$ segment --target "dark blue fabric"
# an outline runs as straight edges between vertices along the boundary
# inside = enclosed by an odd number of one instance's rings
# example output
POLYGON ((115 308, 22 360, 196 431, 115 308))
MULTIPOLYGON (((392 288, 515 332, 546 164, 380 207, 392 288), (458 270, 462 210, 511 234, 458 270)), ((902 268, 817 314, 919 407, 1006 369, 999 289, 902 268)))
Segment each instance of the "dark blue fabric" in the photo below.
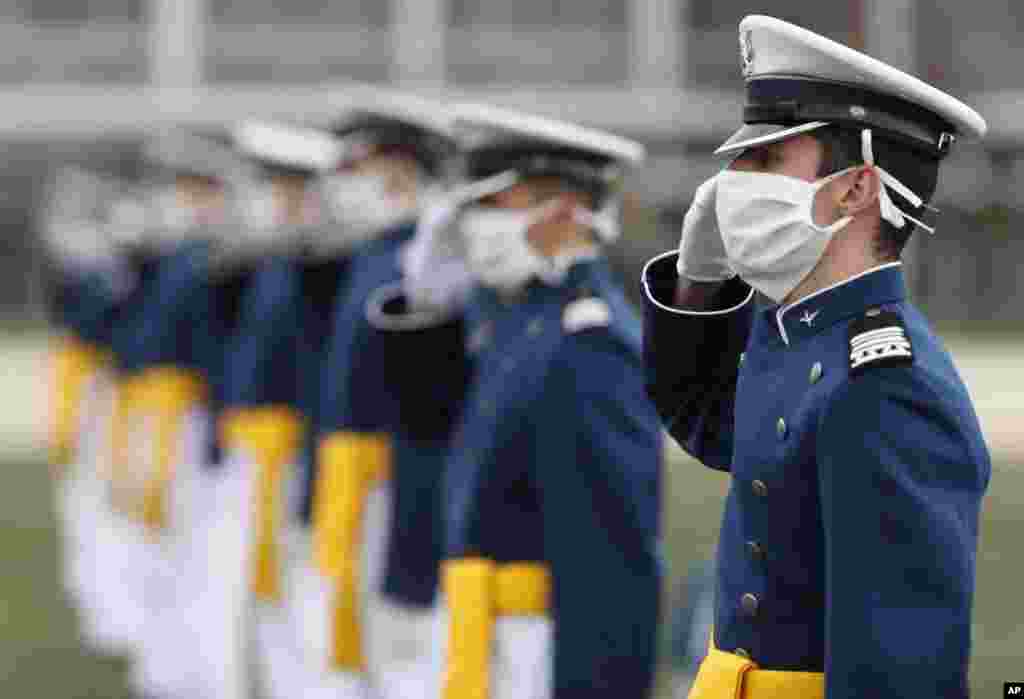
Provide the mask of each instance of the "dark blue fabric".
POLYGON ((366 314, 367 299, 374 290, 399 278, 397 254, 401 246, 411 238, 415 227, 408 223, 369 243, 355 255, 351 263, 351 271, 343 302, 337 306, 333 322, 333 332, 328 345, 328 361, 322 374, 323 386, 321 413, 318 428, 322 434, 339 431, 371 432, 392 430, 396 422, 393 396, 385 389, 382 380, 388 370, 380 353, 374 350, 374 344, 366 314))
MULTIPOLYGON (((400 279, 396 254, 411 237, 415 227, 412 223, 398 227, 368 244, 353 257, 344 299, 336 306, 333 330, 323 374, 323 387, 317 433, 322 436, 341 431, 387 433, 392 441, 392 512, 387 559, 382 590, 390 598, 409 605, 426 606, 432 603, 436 592, 441 543, 440 508, 440 481, 446 444, 445 440, 424 440, 410 437, 399 417, 395 397, 388 389, 394 369, 388 362, 380 338, 370 327, 366 315, 366 304, 371 293, 381 286, 400 279)), ((315 473, 310 470, 303 503, 305 517, 309 517, 315 473)), ((409 399, 422 404, 423 395, 410 395, 409 399)))
MULTIPOLYGON (((475 356, 473 378, 448 451, 445 484, 445 558, 480 556, 500 562, 545 562, 553 573, 554 699, 647 696, 653 681, 661 567, 657 551, 660 487, 661 440, 657 414, 645 394, 639 323, 602 260, 573 265, 563 286, 532 284, 515 303, 505 303, 491 291, 479 290, 466 312, 467 347, 448 346, 447 355, 468 351, 475 356), (582 297, 602 299, 610 309, 610 323, 567 334, 562 323, 567 305, 582 297)), ((430 328, 389 333, 397 346, 410 334, 450 341, 451 336, 430 328)), ((425 403, 423 411, 444 410, 446 406, 425 403)), ((432 366, 421 366, 421 373, 432 375, 432 366)))
POLYGON ((99 347, 110 347, 113 331, 118 314, 119 299, 116 293, 99 273, 83 271, 67 271, 55 284, 52 300, 53 305, 51 313, 54 323, 69 330, 79 339, 99 347))
POLYGON ((257 268, 253 265, 246 265, 215 276, 210 281, 209 317, 208 321, 211 350, 206 356, 205 372, 209 384, 211 416, 211 440, 209 458, 209 464, 217 465, 222 462, 223 451, 216 424, 228 405, 227 370, 231 360, 231 350, 235 347, 239 331, 243 321, 242 312, 246 295, 257 268))
MULTIPOLYGON (((736 308, 735 312, 692 315, 679 315, 665 310, 648 298, 644 306, 644 361, 646 369, 648 393, 657 409, 667 430, 685 449, 709 467, 727 471, 731 463, 735 389, 740 355, 745 348, 753 315, 750 288, 737 279, 725 283, 716 300, 716 307, 736 308)), ((653 299, 671 307, 677 283, 676 255, 655 258, 647 267, 643 285, 653 299)))
POLYGON ((207 266, 209 243, 196 241, 184 244, 163 260, 146 286, 141 302, 145 310, 145 320, 136 330, 135 341, 136 362, 140 368, 155 366, 172 366, 205 374, 210 361, 209 357, 215 350, 210 324, 210 288, 207 266))
POLYGON ((392 432, 392 515, 382 592, 391 599, 410 606, 428 607, 434 602, 439 581, 439 571, 443 540, 443 532, 441 506, 442 496, 441 491, 447 442, 411 438, 400 426, 392 432))
POLYGON ((129 261, 134 283, 115 303, 110 332, 110 345, 114 355, 116 365, 121 374, 129 375, 137 373, 146 366, 147 345, 145 329, 159 309, 154 304, 154 297, 151 292, 156 282, 161 266, 169 259, 167 255, 138 254, 129 261))
POLYGON ((304 315, 301 294, 301 278, 299 264, 295 259, 284 257, 268 260, 254 272, 245 290, 235 334, 228 347, 224 370, 224 401, 227 408, 272 406, 284 406, 298 409, 301 377, 300 366, 304 315))
MULTIPOLYGON (((788 309, 770 308, 757 311, 736 386, 731 468, 733 479, 724 514, 718 554, 715 641, 722 650, 744 649, 765 669, 825 671, 827 699, 879 696, 966 697, 978 514, 990 473, 989 456, 969 397, 948 355, 919 312, 906 300, 901 270, 890 265, 808 298, 788 309), (913 361, 902 366, 867 366, 860 375, 850 376, 850 324, 875 308, 891 311, 899 317, 913 346, 913 361), (740 598, 749 592, 760 599, 755 615, 745 611, 740 598), (757 542, 763 554, 752 557, 747 542, 757 542)), ((673 322, 692 339, 701 337, 694 320, 649 306, 650 316, 664 327, 673 322)), ((740 314, 735 314, 736 333, 746 333, 740 314)), ((687 449, 694 445, 685 433, 676 435, 687 449)), ((674 370, 667 364, 655 368, 663 377, 674 370)), ((696 402, 685 410, 700 412, 696 402)))
POLYGON ((302 358, 299 365, 301 383, 298 398, 298 406, 309 427, 305 433, 299 461, 300 475, 302 482, 297 514, 301 522, 309 524, 312 512, 312 485, 314 481, 316 446, 319 433, 318 427, 324 389, 323 383, 324 371, 328 363, 328 349, 337 305, 343 301, 348 285, 349 259, 340 257, 335 259, 305 260, 300 264, 300 279, 303 317, 303 328, 299 350, 302 358))

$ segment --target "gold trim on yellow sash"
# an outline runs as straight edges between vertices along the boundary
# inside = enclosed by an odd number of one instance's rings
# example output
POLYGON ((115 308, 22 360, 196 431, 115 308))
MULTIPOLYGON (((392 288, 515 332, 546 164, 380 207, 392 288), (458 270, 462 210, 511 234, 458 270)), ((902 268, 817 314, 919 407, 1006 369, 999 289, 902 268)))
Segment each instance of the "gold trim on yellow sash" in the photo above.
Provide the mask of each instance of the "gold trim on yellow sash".
POLYGON ((720 650, 715 647, 712 631, 707 656, 701 664, 687 699, 824 699, 825 691, 824 673, 815 672, 761 670, 754 661, 736 654, 720 650))
POLYGON ((362 549, 364 512, 368 496, 375 486, 390 477, 392 455, 390 438, 387 434, 340 432, 323 438, 318 450, 318 478, 314 491, 313 532, 314 557, 320 572, 334 582, 334 598, 332 608, 332 666, 357 672, 365 668, 359 607, 360 565, 362 549))
POLYGON ((79 432, 82 416, 81 411, 87 384, 103 365, 105 357, 101 350, 73 337, 63 337, 52 351, 51 396, 50 408, 51 420, 50 446, 52 463, 57 472, 73 460, 80 438, 79 432))
POLYGON ((284 466, 296 458, 302 436, 303 424, 295 410, 282 406, 259 407, 239 409, 225 416, 221 423, 222 441, 226 446, 246 451, 258 467, 255 509, 255 519, 257 531, 252 573, 251 587, 255 596, 262 601, 277 603, 281 601, 281 561, 278 520, 282 510, 284 466))
POLYGON ((491 651, 494 635, 495 617, 505 615, 546 615, 550 607, 551 575, 545 565, 537 563, 498 564, 482 557, 446 561, 442 566, 442 587, 449 613, 449 630, 442 693, 442 699, 488 699, 490 694, 491 651))
POLYGON ((146 475, 141 506, 142 521, 150 531, 161 531, 167 526, 167 499, 169 487, 174 475, 176 452, 181 442, 181 429, 185 414, 202 400, 205 394, 205 386, 200 376, 194 372, 172 367, 155 367, 144 371, 140 378, 139 399, 141 412, 155 421, 153 435, 147 435, 147 445, 152 451, 152 458, 147 461, 153 465, 153 472, 146 475))

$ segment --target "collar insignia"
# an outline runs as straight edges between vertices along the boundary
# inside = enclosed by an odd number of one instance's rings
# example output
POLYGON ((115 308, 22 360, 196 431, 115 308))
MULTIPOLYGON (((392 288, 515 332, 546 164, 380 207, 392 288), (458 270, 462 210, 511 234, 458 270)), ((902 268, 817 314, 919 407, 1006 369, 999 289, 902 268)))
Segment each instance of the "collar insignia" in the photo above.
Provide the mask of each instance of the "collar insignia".
POLYGON ((808 310, 805 310, 802 316, 799 320, 799 322, 804 323, 809 327, 812 326, 814 321, 820 312, 820 308, 812 313, 808 310))

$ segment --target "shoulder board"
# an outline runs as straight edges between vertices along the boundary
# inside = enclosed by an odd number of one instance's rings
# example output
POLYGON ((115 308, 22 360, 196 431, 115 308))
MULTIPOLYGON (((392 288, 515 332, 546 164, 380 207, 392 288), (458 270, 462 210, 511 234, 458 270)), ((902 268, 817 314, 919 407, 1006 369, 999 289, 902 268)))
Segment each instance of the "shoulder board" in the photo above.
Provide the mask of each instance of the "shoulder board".
POLYGON ((569 334, 575 333, 592 327, 604 327, 610 325, 612 318, 611 308, 605 300, 596 296, 590 296, 572 301, 564 309, 562 321, 563 330, 569 334))
POLYGON ((849 328, 850 356, 850 371, 852 377, 858 375, 870 367, 905 365, 913 363, 913 350, 902 319, 897 313, 874 308, 867 311, 865 315, 852 322, 849 328))

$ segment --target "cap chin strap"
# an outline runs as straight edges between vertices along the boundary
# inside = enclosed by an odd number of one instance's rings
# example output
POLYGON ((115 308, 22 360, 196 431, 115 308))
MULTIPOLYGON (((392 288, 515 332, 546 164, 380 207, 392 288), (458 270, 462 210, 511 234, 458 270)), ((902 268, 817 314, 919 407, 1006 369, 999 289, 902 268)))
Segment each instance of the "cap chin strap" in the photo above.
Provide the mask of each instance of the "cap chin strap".
POLYGON ((878 176, 882 184, 879 191, 879 201, 882 218, 898 228, 903 228, 908 220, 934 235, 935 228, 927 225, 896 207, 887 190, 892 189, 916 209, 925 205, 922 199, 892 175, 875 164, 872 145, 872 129, 864 129, 861 133, 863 160, 878 176))

